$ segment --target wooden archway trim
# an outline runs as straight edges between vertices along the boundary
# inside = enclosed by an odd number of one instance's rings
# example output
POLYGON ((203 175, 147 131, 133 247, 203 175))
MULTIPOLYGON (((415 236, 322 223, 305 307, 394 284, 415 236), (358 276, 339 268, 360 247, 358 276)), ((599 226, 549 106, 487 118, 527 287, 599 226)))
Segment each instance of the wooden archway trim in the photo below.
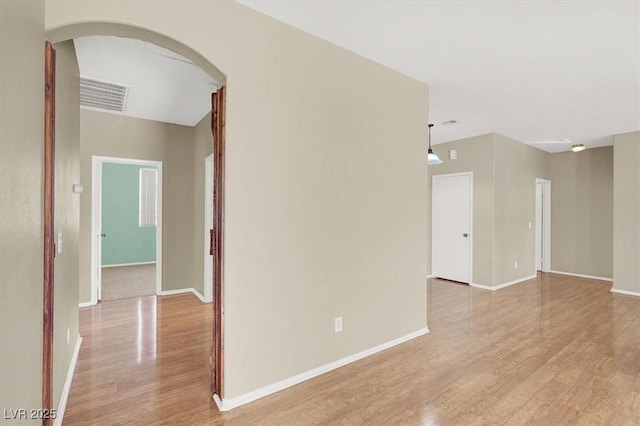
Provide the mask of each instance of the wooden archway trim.
POLYGON ((54 258, 55 254, 54 239, 54 206, 55 144, 55 82, 56 54, 51 43, 45 42, 45 79, 44 153, 43 177, 44 195, 43 205, 44 213, 43 223, 44 251, 43 280, 43 351, 42 374, 42 403, 43 413, 42 424, 47 426, 51 424, 50 414, 53 407, 53 326, 54 320, 53 316, 54 300, 54 258))
POLYGON ((224 325, 223 289, 224 263, 224 211, 225 145, 226 92, 225 87, 220 87, 217 92, 212 93, 212 108, 211 123, 213 138, 213 165, 214 169, 213 178, 213 227, 211 234, 210 252, 213 257, 213 297, 214 319, 211 376, 211 389, 221 400, 223 396, 223 360, 224 338, 223 333, 224 325))

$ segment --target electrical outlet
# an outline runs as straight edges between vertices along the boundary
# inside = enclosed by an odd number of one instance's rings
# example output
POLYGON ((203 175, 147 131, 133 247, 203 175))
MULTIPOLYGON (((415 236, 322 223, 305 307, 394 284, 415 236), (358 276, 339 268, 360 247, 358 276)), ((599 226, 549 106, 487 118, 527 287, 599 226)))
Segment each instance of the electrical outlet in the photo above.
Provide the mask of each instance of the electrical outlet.
POLYGON ((514 269, 517 269, 518 267, 518 263, 516 260, 514 263, 514 269))
POLYGON ((530 220, 528 223, 528 228, 531 229, 532 227, 532 223, 530 220))
POLYGON ((337 333, 342 332, 343 328, 343 321, 342 317, 336 317, 334 321, 334 327, 335 333, 337 333))

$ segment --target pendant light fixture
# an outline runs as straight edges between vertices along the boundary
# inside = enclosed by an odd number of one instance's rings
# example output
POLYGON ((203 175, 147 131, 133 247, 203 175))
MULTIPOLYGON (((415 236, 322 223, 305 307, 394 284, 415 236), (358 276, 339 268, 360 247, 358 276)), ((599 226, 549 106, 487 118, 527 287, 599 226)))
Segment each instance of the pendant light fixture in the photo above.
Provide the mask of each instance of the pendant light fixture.
POLYGON ((435 125, 433 124, 428 124, 428 128, 429 134, 428 133, 429 141, 428 154, 427 158, 429 166, 430 165, 437 165, 442 163, 443 161, 439 159, 439 158, 433 151, 431 145, 431 128, 435 125))

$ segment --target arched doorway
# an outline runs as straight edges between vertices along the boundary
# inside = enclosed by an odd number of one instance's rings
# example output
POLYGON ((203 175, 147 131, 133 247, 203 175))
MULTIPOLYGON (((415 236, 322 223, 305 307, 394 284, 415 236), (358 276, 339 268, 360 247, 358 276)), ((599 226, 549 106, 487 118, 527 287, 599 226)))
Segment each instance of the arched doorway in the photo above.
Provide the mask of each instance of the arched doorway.
MULTIPOLYGON (((211 351, 211 391, 220 399, 223 395, 223 298, 224 220, 224 185, 225 143, 226 77, 214 65, 193 49, 176 40, 158 33, 134 26, 111 23, 91 22, 74 24, 50 30, 48 35, 51 42, 56 43, 86 36, 98 35, 131 38, 141 40, 163 47, 189 59, 222 85, 217 92, 212 94, 211 117, 211 128, 213 136, 213 202, 213 228, 210 233, 210 253, 213 257, 213 306, 214 312, 213 335, 213 345, 211 351)), ((46 289, 53 289, 53 274, 47 274, 44 281, 45 295, 43 314, 44 325, 43 330, 43 408, 52 409, 53 357, 53 292, 46 289)), ((52 263, 53 251, 45 252, 45 265, 52 263)), ((56 115, 49 114, 49 120, 56 115)), ((47 231, 48 223, 45 227, 45 236, 47 231)), ((54 230, 48 229, 50 235, 54 230)), ((52 205, 49 213, 53 213, 52 205)))

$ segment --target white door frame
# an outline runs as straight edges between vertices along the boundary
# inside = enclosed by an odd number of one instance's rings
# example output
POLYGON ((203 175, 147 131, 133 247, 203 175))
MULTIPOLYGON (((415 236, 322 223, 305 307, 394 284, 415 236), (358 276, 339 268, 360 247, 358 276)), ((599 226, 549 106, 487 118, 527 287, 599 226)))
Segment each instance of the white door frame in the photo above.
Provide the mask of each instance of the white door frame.
POLYGON ((539 249, 537 241, 538 241, 537 237, 540 231, 538 228, 539 219, 538 221, 537 196, 537 187, 540 183, 542 187, 542 196, 544 201, 542 205, 543 210, 542 215, 543 232, 542 239, 542 272, 550 272, 551 270, 551 181, 546 179, 536 178, 535 182, 536 186, 535 195, 536 193, 536 218, 535 223, 536 241, 536 256, 535 254, 536 263, 534 273, 538 271, 538 266, 537 262, 539 249))
MULTIPOLYGON (((432 193, 431 195, 432 201, 431 205, 433 206, 433 181, 437 178, 447 178, 461 176, 468 176, 470 180, 470 198, 469 203, 470 207, 469 218, 469 283, 470 286, 473 282, 473 240, 474 236, 473 225, 473 204, 474 186, 473 171, 468 172, 464 172, 444 174, 432 175, 432 193)), ((431 269, 433 275, 433 239, 431 242, 431 269)), ((432 215, 432 229, 433 227, 433 213, 432 215)))
POLYGON ((91 228, 91 300, 90 304, 95 305, 101 298, 101 240, 102 216, 101 199, 102 201, 102 167, 103 163, 128 164, 135 165, 156 167, 158 175, 157 190, 157 215, 156 238, 156 294, 160 294, 162 290, 162 198, 162 162, 145 160, 114 157, 98 156, 94 155, 92 158, 92 208, 91 213, 92 217, 91 228))
POLYGON ((209 230, 213 228, 213 153, 205 158, 204 210, 204 227, 203 231, 204 239, 204 281, 203 285, 204 293, 204 302, 208 303, 213 301, 213 257, 210 253, 210 234, 209 230))

